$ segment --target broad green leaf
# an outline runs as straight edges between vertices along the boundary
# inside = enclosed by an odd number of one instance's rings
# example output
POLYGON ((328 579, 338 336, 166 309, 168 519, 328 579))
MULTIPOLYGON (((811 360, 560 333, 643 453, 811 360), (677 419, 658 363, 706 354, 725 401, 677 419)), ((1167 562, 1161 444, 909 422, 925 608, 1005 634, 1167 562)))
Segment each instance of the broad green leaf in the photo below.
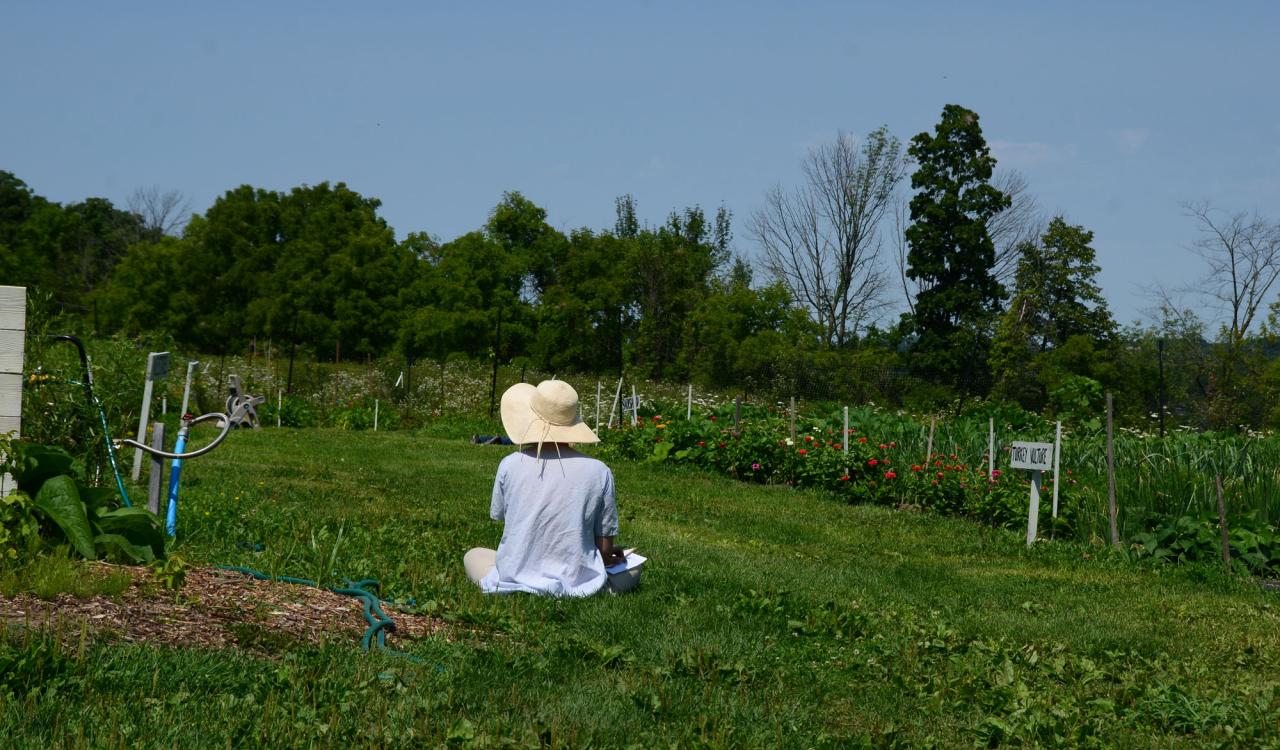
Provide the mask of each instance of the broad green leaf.
POLYGON ((51 478, 44 482, 34 500, 34 505, 52 519, 63 532, 67 539, 80 554, 89 559, 96 559, 93 541, 93 536, 83 503, 79 496, 75 481, 68 475, 59 475, 51 478))
POLYGON ((101 552, 103 557, 121 562, 140 563, 153 561, 154 557, 151 547, 147 545, 140 545, 132 543, 122 535, 106 533, 100 534, 94 538, 94 543, 97 549, 101 552))
POLYGON ((34 498, 46 481, 55 476, 71 474, 74 458, 63 449, 39 444, 18 442, 14 444, 16 464, 11 473, 20 488, 34 498))
POLYGON ((88 513, 92 513, 96 510, 108 508, 112 502, 118 502, 119 498, 118 491, 114 488, 109 486, 95 487, 86 487, 80 484, 79 489, 81 498, 85 505, 88 513))
POLYGON ((95 523, 98 530, 103 533, 113 533, 123 535, 134 545, 144 545, 150 548, 152 557, 147 559, 164 559, 166 555, 165 550, 165 542, 159 517, 145 509, 135 507, 116 509, 100 514, 95 523))

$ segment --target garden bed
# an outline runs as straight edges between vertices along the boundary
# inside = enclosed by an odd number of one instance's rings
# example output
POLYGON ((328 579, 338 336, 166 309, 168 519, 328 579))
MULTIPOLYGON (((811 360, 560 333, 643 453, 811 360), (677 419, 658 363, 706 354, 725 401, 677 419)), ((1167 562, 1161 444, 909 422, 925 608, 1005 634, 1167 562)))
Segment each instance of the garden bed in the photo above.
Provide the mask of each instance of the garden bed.
MULTIPOLYGON (((127 589, 118 596, 99 595, 82 599, 66 593, 45 600, 26 593, 7 598, 0 595, 0 621, 9 632, 24 628, 51 632, 63 641, 78 640, 86 634, 111 640, 162 645, 219 649, 238 648, 269 653, 304 643, 313 644, 344 641, 358 645, 367 626, 357 599, 314 587, 256 579, 237 572, 213 568, 193 568, 187 572, 185 583, 178 593, 161 588, 146 568, 89 563, 97 574, 126 573, 133 579, 127 589)), ((446 633, 445 623, 439 618, 389 611, 397 626, 387 643, 395 648, 410 640, 446 633)))

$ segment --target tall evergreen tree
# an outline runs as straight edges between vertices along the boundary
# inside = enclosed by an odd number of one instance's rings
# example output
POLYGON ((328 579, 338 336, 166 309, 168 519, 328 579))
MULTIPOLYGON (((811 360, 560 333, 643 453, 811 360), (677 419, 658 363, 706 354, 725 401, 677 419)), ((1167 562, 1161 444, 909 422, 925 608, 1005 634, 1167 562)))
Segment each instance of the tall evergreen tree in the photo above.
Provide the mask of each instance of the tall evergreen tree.
POLYGON ((904 234, 909 245, 907 276, 919 283, 920 291, 915 302, 914 323, 918 338, 913 355, 918 368, 926 377, 955 385, 963 392, 979 391, 986 380, 986 359, 992 322, 1005 292, 992 273, 996 253, 987 229, 987 220, 1010 204, 1009 198, 989 183, 996 160, 990 154, 975 113, 958 105, 946 105, 932 135, 924 131, 913 138, 908 151, 919 167, 912 177, 912 187, 917 191, 910 203, 911 224, 904 234))

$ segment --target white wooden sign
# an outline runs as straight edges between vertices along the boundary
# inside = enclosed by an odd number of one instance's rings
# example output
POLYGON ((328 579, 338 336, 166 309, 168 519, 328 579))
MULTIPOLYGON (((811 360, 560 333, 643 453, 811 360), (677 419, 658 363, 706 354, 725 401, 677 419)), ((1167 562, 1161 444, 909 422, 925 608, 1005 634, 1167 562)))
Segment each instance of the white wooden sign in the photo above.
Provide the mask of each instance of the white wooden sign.
MULTIPOLYGON (((152 352, 148 354, 147 366, 137 439, 137 443, 145 443, 146 433, 154 381, 167 375, 169 362, 169 352, 152 352)), ((134 461, 131 475, 134 482, 139 481, 142 463, 142 453, 141 449, 135 449, 134 461)))
POLYGON ((1028 470, 1032 471, 1028 514, 1027 543, 1028 547, 1033 545, 1037 537, 1040 495, 1042 472, 1053 468, 1054 443, 1014 442, 1011 447, 1011 468, 1028 470))
POLYGON ((1011 468, 1038 471, 1046 471, 1053 469, 1054 443, 1021 442, 1013 442, 1010 454, 1011 468))
MULTIPOLYGON (((25 333, 26 287, 0 286, 0 434, 12 433, 16 436, 20 434, 21 419, 22 379, 25 333)), ((14 489, 11 477, 4 475, 0 477, 0 497, 14 489)))

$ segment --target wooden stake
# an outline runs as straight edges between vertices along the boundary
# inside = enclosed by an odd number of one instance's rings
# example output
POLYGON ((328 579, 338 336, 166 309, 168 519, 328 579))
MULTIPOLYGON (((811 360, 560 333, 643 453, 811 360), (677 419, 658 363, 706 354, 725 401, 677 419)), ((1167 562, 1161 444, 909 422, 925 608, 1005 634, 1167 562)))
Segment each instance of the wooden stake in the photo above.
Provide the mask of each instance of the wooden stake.
MULTIPOLYGON (((150 465, 148 495, 148 510, 156 515, 160 515, 160 502, 164 470, 163 459, 152 455, 150 465)), ((158 450, 164 450, 164 422, 153 422, 152 427, 152 436, 151 447, 158 450)))
POLYGON ((928 467, 932 460, 934 435, 935 429, 936 417, 931 417, 926 452, 925 466, 928 467))
POLYGON ((1053 479, 1054 483, 1052 501, 1052 518, 1057 519, 1059 505, 1058 501, 1059 495, 1059 488, 1061 481, 1060 476, 1062 424, 1059 420, 1056 424, 1053 479))
POLYGON ((846 459, 845 475, 849 474, 848 462, 849 446, 849 410, 846 405, 843 409, 843 431, 841 440, 844 454, 846 459))
POLYGON ((1042 478, 1042 472, 1038 470, 1032 472, 1029 508, 1028 515, 1028 526, 1026 542, 1028 547, 1032 547, 1036 540, 1038 531, 1038 521, 1040 493, 1042 478))
POLYGON ((1119 537, 1117 521, 1118 512, 1116 496, 1116 487, 1113 436, 1113 397, 1109 391, 1106 395, 1106 453, 1108 480, 1108 503, 1111 544, 1119 546, 1119 537))
POLYGON ((988 457, 988 478, 994 478, 994 418, 989 416, 989 434, 988 457))
POLYGON ((1223 561, 1225 566, 1229 569, 1231 565, 1231 560, 1228 528, 1225 510, 1225 505, 1222 481, 1220 473, 1215 475, 1220 529, 1223 561))

